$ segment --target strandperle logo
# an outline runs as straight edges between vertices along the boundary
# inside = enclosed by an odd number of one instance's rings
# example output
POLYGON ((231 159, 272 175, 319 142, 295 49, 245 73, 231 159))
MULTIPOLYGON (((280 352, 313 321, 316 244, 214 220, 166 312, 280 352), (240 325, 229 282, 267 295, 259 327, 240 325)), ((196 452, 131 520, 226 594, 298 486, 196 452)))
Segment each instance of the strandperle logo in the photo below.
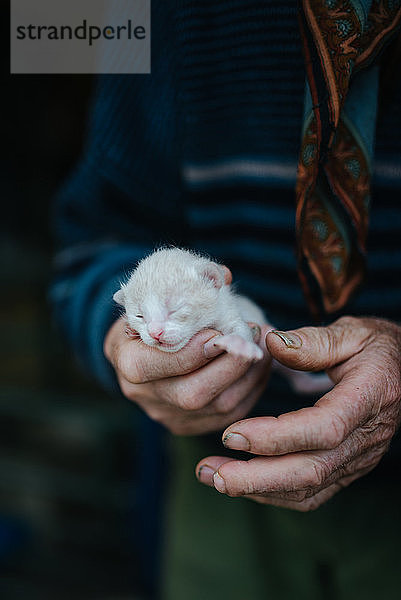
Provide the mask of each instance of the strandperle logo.
POLYGON ((100 27, 96 25, 89 25, 85 18, 82 24, 75 27, 68 25, 63 25, 59 26, 53 25, 38 25, 30 24, 27 26, 21 25, 16 27, 16 36, 18 40, 23 40, 27 39, 32 40, 78 40, 87 41, 90 46, 99 39, 112 40, 119 40, 124 39, 131 40, 135 39, 142 40, 146 38, 146 28, 143 26, 134 26, 130 18, 126 25, 122 25, 112 26, 108 25, 100 27))
POLYGON ((11 56, 10 69, 11 73, 29 74, 36 73, 131 73, 147 74, 151 72, 150 55, 151 28, 150 15, 150 0, 67 0, 11 0, 11 56))

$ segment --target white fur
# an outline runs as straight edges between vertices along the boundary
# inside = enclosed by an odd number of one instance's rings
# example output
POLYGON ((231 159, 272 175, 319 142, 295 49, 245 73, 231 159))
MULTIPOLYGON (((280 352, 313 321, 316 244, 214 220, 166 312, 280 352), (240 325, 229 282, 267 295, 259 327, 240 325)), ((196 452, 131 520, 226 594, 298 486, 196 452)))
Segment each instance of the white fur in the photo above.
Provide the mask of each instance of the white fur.
POLYGON ((224 285, 224 271, 221 266, 198 254, 177 248, 165 248, 156 251, 141 261, 128 280, 114 296, 115 301, 124 306, 129 326, 137 331, 144 342, 151 346, 156 346, 162 351, 175 352, 184 347, 195 334, 205 328, 215 328, 225 335, 231 334, 239 336, 252 343, 252 335, 241 314, 237 297, 228 285, 224 285), (164 331, 162 344, 149 335, 149 329, 159 324, 164 331), (142 319, 136 315, 143 315, 142 319))
MULTIPOLYGON (((165 352, 176 352, 183 348, 196 333, 206 328, 214 328, 222 333, 222 337, 216 338, 216 344, 227 352, 252 360, 260 360, 263 356, 263 350, 253 342, 252 334, 247 322, 254 322, 261 326, 269 325, 261 309, 248 298, 235 294, 231 287, 224 284, 224 269, 206 257, 180 248, 163 248, 156 251, 141 261, 128 280, 114 296, 114 300, 124 307, 129 327, 137 332, 145 344, 156 347, 165 352), (150 335, 150 331, 164 331, 159 341, 150 335)), ((290 379, 296 391, 306 393, 327 390, 330 386, 329 379, 324 375, 324 382, 320 377, 294 371, 280 365, 278 369, 290 379)))

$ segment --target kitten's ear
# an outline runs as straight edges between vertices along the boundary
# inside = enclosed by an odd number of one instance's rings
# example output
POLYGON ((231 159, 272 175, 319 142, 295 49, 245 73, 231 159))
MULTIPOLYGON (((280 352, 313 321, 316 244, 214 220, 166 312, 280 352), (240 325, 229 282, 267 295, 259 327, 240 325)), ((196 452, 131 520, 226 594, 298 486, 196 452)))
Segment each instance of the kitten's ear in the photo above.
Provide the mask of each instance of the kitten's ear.
POLYGON ((224 269, 219 265, 213 262, 211 262, 203 268, 202 272, 203 276, 212 281, 215 287, 219 289, 223 286, 225 282, 224 269))
POLYGON ((125 294, 123 289, 121 287, 113 296, 113 300, 118 304, 124 307, 125 307, 125 294))

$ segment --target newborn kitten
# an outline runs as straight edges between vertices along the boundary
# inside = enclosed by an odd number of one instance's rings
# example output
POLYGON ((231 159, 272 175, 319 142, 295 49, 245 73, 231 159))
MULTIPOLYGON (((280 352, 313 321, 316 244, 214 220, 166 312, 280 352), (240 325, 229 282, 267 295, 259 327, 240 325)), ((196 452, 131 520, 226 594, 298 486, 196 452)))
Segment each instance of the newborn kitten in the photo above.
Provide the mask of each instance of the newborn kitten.
MULTIPOLYGON (((144 343, 165 352, 176 352, 183 348, 196 333, 206 328, 212 328, 221 332, 222 336, 216 337, 215 345, 233 355, 256 361, 263 357, 263 350, 254 343, 251 330, 246 322, 254 322, 261 326, 268 323, 261 309, 249 299, 234 292, 230 286, 225 284, 223 267, 204 256, 177 248, 161 248, 141 261, 128 280, 114 295, 114 300, 124 308, 129 327, 137 332, 144 343)), ((275 367, 288 377, 294 389, 301 393, 325 391, 331 387, 331 382, 326 375, 313 375, 289 369, 273 361, 275 367)))

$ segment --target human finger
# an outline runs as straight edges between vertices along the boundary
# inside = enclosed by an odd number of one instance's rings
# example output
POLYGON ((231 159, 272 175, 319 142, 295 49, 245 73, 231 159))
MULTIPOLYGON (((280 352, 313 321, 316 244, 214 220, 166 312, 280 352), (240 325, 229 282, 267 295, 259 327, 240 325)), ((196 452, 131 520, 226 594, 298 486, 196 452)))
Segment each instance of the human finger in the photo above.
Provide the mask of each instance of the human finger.
POLYGON ((259 362, 251 366, 245 373, 245 374, 216 397, 210 406, 210 410, 219 414, 230 414, 240 402, 254 391, 260 396, 266 386, 270 373, 270 359, 259 362))
MULTIPOLYGON (((366 469, 371 469, 376 466, 388 448, 389 440, 383 438, 382 432, 376 431, 367 445, 361 444, 360 435, 354 433, 337 448, 329 451, 313 452, 303 452, 275 457, 258 457, 245 461, 235 461, 223 466, 219 466, 215 475, 215 487, 221 492, 233 496, 242 496, 251 494, 270 495, 274 497, 302 501, 339 480, 366 469)), ((206 458, 209 463, 213 460, 210 456, 206 458)))
POLYGON ((201 435, 213 432, 219 431, 234 419, 239 419, 248 414, 255 405, 259 398, 261 393, 260 389, 256 388, 245 398, 236 405, 231 412, 227 413, 216 412, 212 404, 198 411, 190 411, 190 412, 163 404, 158 407, 156 414, 152 410, 153 416, 149 413, 151 417, 160 422, 164 422, 170 431, 176 435, 201 435), (176 408, 173 415, 170 413, 176 408), (157 418, 160 414, 161 419, 157 418), (163 419, 163 414, 166 420, 163 419))
POLYGON ((233 384, 227 389, 228 395, 223 392, 221 401, 219 396, 204 407, 205 400, 200 396, 201 390, 188 386, 189 396, 181 397, 180 394, 185 392, 184 388, 176 385, 178 378, 173 378, 140 384, 131 384, 121 377, 120 386, 123 394, 138 405, 147 413, 149 417, 165 426, 176 435, 197 435, 222 430, 230 423, 246 416, 257 402, 265 387, 265 380, 260 380, 256 373, 254 385, 249 384, 249 388, 242 388, 243 397, 239 394, 231 394, 231 388, 235 388, 237 384, 233 384))
POLYGON ((130 383, 143 383, 163 379, 193 372, 206 364, 223 352, 217 349, 213 355, 206 355, 203 348, 205 344, 218 335, 217 331, 211 329, 202 331, 195 335, 183 349, 178 352, 172 353, 163 352, 155 348, 149 347, 140 340, 126 338, 114 352, 112 364, 130 383))
POLYGON ((373 335, 372 329, 368 322, 363 319, 351 317, 343 317, 326 327, 306 327, 291 331, 284 331, 270 330, 266 336, 266 344, 268 349, 277 360, 286 366, 294 369, 310 371, 318 371, 332 367, 348 359, 363 350, 371 340, 373 335))
POLYGON ((365 423, 377 414, 380 397, 375 394, 371 381, 366 379, 367 373, 362 368, 360 371, 349 373, 333 389, 328 392, 311 407, 307 407, 275 417, 255 417, 232 424, 223 434, 224 445, 231 449, 242 450, 261 455, 277 455, 306 450, 315 450, 336 448, 353 430, 365 423))
POLYGON ((365 461, 359 462, 355 472, 340 477, 335 481, 320 487, 300 490, 271 491, 271 486, 266 487, 265 481, 260 488, 250 486, 246 487, 253 476, 249 469, 247 473, 248 480, 241 493, 232 487, 228 490, 226 486, 227 475, 228 471, 240 467, 247 469, 248 463, 254 461, 235 461, 226 457, 211 456, 201 460, 196 467, 196 474, 199 481, 211 487, 215 487, 219 492, 234 496, 240 496, 254 500, 261 503, 284 507, 302 511, 306 511, 315 509, 326 501, 339 490, 372 470, 377 462, 367 465, 365 461), (247 489, 253 489, 252 493, 245 493, 247 489), (222 484, 222 472, 225 476, 222 484))
POLYGON ((195 468, 195 474, 199 481, 206 485, 210 487, 214 487, 213 477, 218 468, 227 462, 231 461, 233 459, 226 457, 210 457, 210 460, 204 459, 198 462, 195 468))
MULTIPOLYGON (((165 401, 187 411, 197 411, 207 406, 231 386, 240 380, 250 368, 252 361, 225 353, 199 369, 183 375, 161 379, 156 383, 165 401)), ((230 400, 233 405, 241 400, 249 387, 249 377, 239 382, 239 387, 243 394, 234 392, 230 400)), ((210 409, 215 412, 214 408, 210 409)))
POLYGON ((361 469, 351 475, 338 480, 334 483, 312 495, 301 499, 292 498, 290 494, 288 497, 276 497, 273 495, 248 495, 244 497, 260 503, 295 510, 301 512, 307 512, 315 510, 330 499, 337 493, 344 488, 350 485, 351 483, 369 473, 375 467, 361 469))

